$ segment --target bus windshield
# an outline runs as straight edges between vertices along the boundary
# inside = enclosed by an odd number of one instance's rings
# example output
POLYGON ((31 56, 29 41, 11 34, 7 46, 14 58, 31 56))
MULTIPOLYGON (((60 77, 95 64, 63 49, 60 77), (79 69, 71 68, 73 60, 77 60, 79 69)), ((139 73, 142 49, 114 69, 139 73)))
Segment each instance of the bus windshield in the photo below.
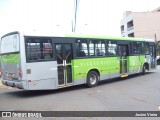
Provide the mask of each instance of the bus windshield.
POLYGON ((19 50, 19 34, 14 34, 10 35, 7 36, 3 37, 2 36, 1 45, 1 54, 13 52, 18 52, 19 50))

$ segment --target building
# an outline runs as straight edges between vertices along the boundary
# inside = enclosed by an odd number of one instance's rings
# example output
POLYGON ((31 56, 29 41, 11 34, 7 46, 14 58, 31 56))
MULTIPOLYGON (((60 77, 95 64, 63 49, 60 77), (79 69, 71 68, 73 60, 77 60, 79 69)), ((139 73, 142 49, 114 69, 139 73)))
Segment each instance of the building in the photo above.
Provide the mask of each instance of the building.
POLYGON ((156 37, 158 41, 159 39, 160 41, 160 21, 159 23, 160 19, 160 7, 152 11, 148 12, 138 12, 126 11, 123 16, 124 16, 122 20, 121 21, 121 35, 125 37, 142 37, 155 39, 156 37))
MULTIPOLYGON (((160 43, 160 7, 152 11, 144 12, 138 12, 126 11, 123 16, 123 19, 121 21, 121 35, 124 37, 134 37, 147 38, 156 39, 154 40, 160 43)), ((160 56, 160 51, 158 53, 160 56)))

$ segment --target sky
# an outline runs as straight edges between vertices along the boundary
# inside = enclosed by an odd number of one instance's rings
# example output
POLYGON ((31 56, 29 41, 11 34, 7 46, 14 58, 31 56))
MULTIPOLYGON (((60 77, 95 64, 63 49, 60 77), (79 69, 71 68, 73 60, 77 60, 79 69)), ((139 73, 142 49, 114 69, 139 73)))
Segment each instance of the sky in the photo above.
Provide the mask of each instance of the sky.
MULTIPOLYGON (((72 29, 73 12, 74 6, 74 0, 0 0, 0 36, 9 32, 20 30, 23 31, 42 31, 46 32, 50 31, 51 32, 70 33, 72 29)), ((97 34, 115 36, 121 36, 120 29, 120 22, 123 17, 123 13, 126 11, 141 12, 146 12, 155 9, 160 6, 160 0, 79 0, 79 6, 77 16, 77 23, 76 32, 83 34, 97 34)))

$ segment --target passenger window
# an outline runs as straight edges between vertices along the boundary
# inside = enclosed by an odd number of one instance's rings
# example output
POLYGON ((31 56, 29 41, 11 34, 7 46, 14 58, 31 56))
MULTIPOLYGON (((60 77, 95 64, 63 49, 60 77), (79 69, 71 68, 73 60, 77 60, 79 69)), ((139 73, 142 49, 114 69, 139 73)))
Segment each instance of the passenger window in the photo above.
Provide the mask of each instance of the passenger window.
POLYGON ((101 40, 90 40, 89 45, 89 50, 90 56, 105 56, 105 52, 106 54, 105 49, 105 42, 101 40))
POLYGON ((108 41, 107 44, 107 55, 112 55, 110 56, 114 55, 113 56, 117 55, 117 42, 115 41, 108 41))
POLYGON ((131 54, 142 54, 142 42, 131 42, 131 48, 130 46, 131 54))
POLYGON ((87 40, 83 39, 84 40, 76 40, 75 46, 76 50, 76 56, 79 57, 84 57, 88 56, 88 51, 87 40))
POLYGON ((150 54, 149 45, 149 43, 143 43, 143 54, 147 55, 150 54))
POLYGON ((95 48, 94 41, 91 41, 90 39, 89 46, 89 52, 90 56, 95 56, 95 48))
POLYGON ((39 61, 52 60, 53 56, 53 51, 51 41, 50 39, 42 38, 27 38, 26 41, 26 55, 27 61, 39 61))

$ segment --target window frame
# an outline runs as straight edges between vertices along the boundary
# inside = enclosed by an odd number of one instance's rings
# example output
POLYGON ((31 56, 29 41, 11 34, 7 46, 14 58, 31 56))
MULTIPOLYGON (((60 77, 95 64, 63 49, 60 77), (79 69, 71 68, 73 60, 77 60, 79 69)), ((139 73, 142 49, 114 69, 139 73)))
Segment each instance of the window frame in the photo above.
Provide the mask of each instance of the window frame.
POLYGON ((129 46, 130 44, 130 47, 129 52, 130 50, 129 54, 132 55, 143 55, 143 42, 141 41, 130 41, 129 46), (138 50, 140 48, 137 47, 135 48, 139 51, 136 53, 132 52, 134 51, 133 48, 133 44, 135 44, 136 42, 136 47, 138 43, 142 44, 141 45, 141 51, 138 50))
MULTIPOLYGON (((88 39, 79 38, 75 39, 74 46, 75 46, 75 58, 89 58, 89 45, 88 45, 88 39), (81 51, 84 52, 85 56, 79 56, 77 55, 77 49, 76 46, 77 46, 76 44, 78 43, 86 43, 87 46, 87 49, 86 50, 87 50, 87 53, 88 55, 86 55, 86 53, 84 51, 81 51), (80 40, 80 42, 77 41, 80 40), (81 41, 83 41, 81 42, 81 41)), ((80 50, 78 52, 81 52, 80 50)), ((84 50, 84 49, 83 50, 84 50)))
POLYGON ((88 42, 89 56, 89 57, 93 58, 94 57, 106 57, 106 40, 100 39, 89 39, 88 42), (102 47, 100 48, 97 46, 97 48, 96 48, 95 44, 96 46, 96 41, 97 43, 98 46, 99 45, 98 41, 99 43, 101 41, 100 45, 101 43, 101 45, 104 44, 104 48, 103 48, 104 50, 104 55, 96 55, 96 49, 98 49, 100 49, 100 53, 103 53, 102 48, 102 47), (93 48, 94 53, 93 51, 94 55, 92 57, 90 54, 90 49, 89 44, 90 46, 90 41, 95 41, 93 48))
POLYGON ((107 40, 106 43, 106 55, 107 57, 111 57, 118 56, 118 40, 107 40), (116 54, 111 55, 110 53, 109 55, 109 48, 108 50, 109 46, 109 42, 114 42, 116 45, 116 51, 115 49, 116 54))
POLYGON ((150 42, 143 42, 143 53, 142 51, 143 55, 150 55, 150 42), (147 54, 145 53, 144 48, 145 44, 148 44, 149 53, 147 54))
MULTIPOLYGON (((26 60, 27 63, 36 62, 43 62, 54 61, 54 50, 52 38, 46 37, 27 37, 29 36, 26 37, 25 35, 24 39, 25 43, 24 41, 25 46, 25 50, 26 60), (51 47, 51 53, 52 57, 49 59, 44 59, 46 58, 42 59, 38 59, 38 58, 35 60, 29 60, 28 57, 27 53, 28 55, 27 44, 29 42, 26 42, 30 39, 34 39, 32 40, 38 39, 39 41, 42 40, 46 41, 44 40, 49 41, 51 42, 47 42, 45 43, 50 43, 51 47)), ((42 54, 41 51, 41 49, 45 49, 44 46, 43 48, 39 48, 38 52, 39 50, 40 52, 40 54, 42 54)), ((42 42, 43 44, 46 42, 42 42)), ((49 54, 49 53, 50 52, 46 53, 49 54)), ((29 52, 31 52, 30 50, 29 52)))

